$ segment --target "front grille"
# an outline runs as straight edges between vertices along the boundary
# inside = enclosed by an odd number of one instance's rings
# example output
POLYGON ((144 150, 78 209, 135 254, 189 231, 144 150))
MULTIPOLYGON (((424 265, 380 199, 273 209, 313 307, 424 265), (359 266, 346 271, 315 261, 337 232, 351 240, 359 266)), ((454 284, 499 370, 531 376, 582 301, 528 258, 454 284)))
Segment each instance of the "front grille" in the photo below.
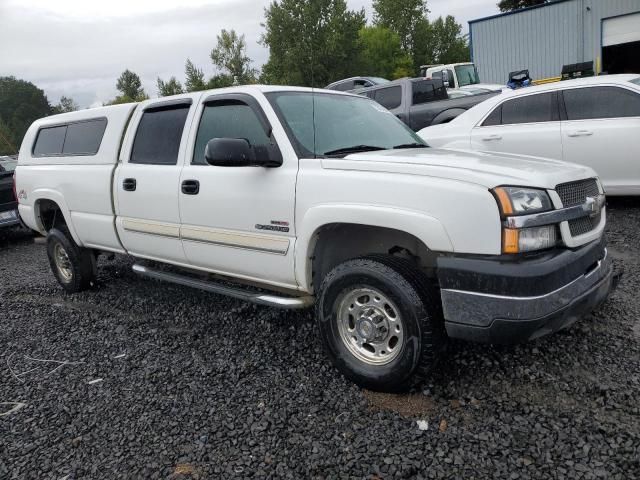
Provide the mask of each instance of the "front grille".
MULTIPOLYGON (((564 208, 585 204, 587 197, 597 198, 600 194, 597 182, 594 178, 580 181, 561 184, 556 187, 556 191, 560 197, 564 208)), ((570 232, 573 237, 582 235, 588 233, 596 228, 600 224, 601 218, 601 213, 593 217, 588 216, 569 221, 570 232)))
POLYGON ((12 187, 6 187, 0 186, 0 204, 9 203, 14 202, 15 200, 12 187))
POLYGON ((597 182, 594 178, 580 181, 561 184, 556 187, 556 191, 560 197, 564 207, 571 207, 585 203, 587 197, 597 197, 599 193, 597 182))

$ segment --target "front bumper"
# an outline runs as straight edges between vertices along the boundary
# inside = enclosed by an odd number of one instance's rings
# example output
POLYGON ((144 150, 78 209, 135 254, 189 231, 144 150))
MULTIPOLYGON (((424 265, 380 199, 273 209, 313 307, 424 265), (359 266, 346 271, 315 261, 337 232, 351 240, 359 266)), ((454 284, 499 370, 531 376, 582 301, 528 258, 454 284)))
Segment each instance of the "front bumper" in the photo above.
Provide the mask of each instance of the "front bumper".
POLYGON ((500 257, 489 259, 451 257, 440 259, 438 268, 446 330, 450 337, 479 342, 509 344, 525 342, 566 328, 599 305, 606 299, 613 286, 614 278, 611 258, 607 254, 603 239, 578 249, 552 252, 510 261, 500 257))

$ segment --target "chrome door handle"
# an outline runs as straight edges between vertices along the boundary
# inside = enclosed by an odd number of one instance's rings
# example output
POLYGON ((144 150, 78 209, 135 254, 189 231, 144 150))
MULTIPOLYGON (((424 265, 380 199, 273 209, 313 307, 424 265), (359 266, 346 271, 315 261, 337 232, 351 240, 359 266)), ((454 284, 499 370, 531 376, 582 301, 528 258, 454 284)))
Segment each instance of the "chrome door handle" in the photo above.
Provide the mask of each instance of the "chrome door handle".
POLYGON ((593 134, 593 132, 586 130, 579 130, 574 132, 568 133, 569 138, 570 137, 577 137, 592 136, 593 134))
POLYGON ((483 137, 482 140, 485 141, 495 141, 500 140, 503 138, 499 135, 488 135, 490 136, 483 137))

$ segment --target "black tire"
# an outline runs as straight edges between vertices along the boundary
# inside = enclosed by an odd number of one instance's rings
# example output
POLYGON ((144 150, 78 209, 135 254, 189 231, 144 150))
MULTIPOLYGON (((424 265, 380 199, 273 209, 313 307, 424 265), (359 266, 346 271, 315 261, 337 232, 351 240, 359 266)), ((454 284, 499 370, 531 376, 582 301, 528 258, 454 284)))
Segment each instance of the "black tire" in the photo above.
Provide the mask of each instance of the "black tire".
POLYGON ((438 353, 446 338, 442 321, 441 304, 437 290, 410 260, 385 255, 376 255, 347 261, 334 268, 323 280, 316 305, 316 318, 320 335, 326 351, 333 364, 349 379, 360 386, 371 390, 391 392, 405 391, 427 375, 435 365, 438 353), (398 309, 402 325, 403 338, 397 346, 398 350, 388 363, 373 365, 357 357, 342 338, 339 325, 338 311, 345 300, 356 291, 363 288, 369 288, 382 293, 398 309))
POLYGON ((95 256, 91 250, 78 247, 65 227, 52 228, 48 233, 47 238, 47 252, 52 272, 61 286, 69 293, 75 293, 88 289, 95 283, 96 275, 96 267, 95 256), (59 249, 63 249, 68 261, 64 264, 69 268, 63 269, 59 267, 59 262, 56 261, 56 254, 59 249))

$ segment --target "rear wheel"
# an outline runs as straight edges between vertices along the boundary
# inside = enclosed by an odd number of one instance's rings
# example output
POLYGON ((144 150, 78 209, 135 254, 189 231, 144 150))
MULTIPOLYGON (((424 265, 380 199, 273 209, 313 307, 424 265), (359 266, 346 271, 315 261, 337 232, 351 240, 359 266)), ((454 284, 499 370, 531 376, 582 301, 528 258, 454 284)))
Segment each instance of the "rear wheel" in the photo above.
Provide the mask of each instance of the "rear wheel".
POLYGON ((423 275, 411 262, 393 257, 380 255, 348 261, 334 268, 325 278, 319 292, 316 315, 321 337, 330 359, 344 375, 362 387, 382 391, 395 391, 406 390, 433 367, 442 339, 439 333, 441 317, 440 303, 435 289, 429 285, 423 275))
POLYGON ((59 283, 67 292, 72 293, 78 292, 88 288, 95 282, 96 272, 95 256, 91 250, 82 248, 76 245, 76 244, 65 227, 51 229, 47 236, 47 253, 52 271, 59 283))

